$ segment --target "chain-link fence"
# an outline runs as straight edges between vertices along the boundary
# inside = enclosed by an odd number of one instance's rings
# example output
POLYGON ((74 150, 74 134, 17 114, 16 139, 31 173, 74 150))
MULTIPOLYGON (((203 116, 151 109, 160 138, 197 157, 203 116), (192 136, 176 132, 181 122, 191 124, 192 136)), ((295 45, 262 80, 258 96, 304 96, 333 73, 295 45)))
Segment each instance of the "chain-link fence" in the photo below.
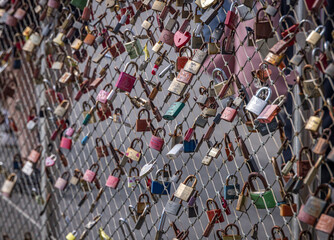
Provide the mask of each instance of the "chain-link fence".
MULTIPOLYGON (((34 239, 72 239, 70 233, 77 234, 77 239, 164 239, 204 239, 203 233, 210 223, 207 211, 217 208, 223 212, 208 239, 271 239, 273 226, 279 226, 288 239, 298 239, 300 231, 309 230, 312 239, 327 239, 328 235, 316 229, 317 216, 313 227, 301 220, 301 205, 305 204, 320 183, 331 183, 333 164, 329 153, 332 148, 332 132, 323 129, 332 128, 333 74, 331 30, 333 23, 330 1, 314 1, 321 4, 312 11, 312 1, 243 1, 233 5, 227 1, 213 5, 207 1, 198 1, 198 5, 210 4, 206 11, 191 1, 154 1, 148 2, 104 1, 39 1, 31 0, 14 4, 2 12, 1 55, 2 122, 1 129, 1 183, 12 179, 9 174, 16 173, 16 183, 9 198, 2 190, 0 221, 3 239, 28 239, 28 231, 34 239), (194 184, 198 192, 195 206, 189 204, 187 195, 175 193, 174 204, 169 201, 180 185, 190 174, 197 178, 187 186, 194 184), (273 106, 262 119, 257 116, 266 97, 271 105, 278 103, 285 97, 279 107, 273 106), (294 163, 291 174, 282 163, 302 160, 306 173, 311 167, 314 174, 302 175, 300 163, 294 163), (13 28, 9 20, 20 8, 27 13, 13 28), (318 40, 308 39, 314 29, 322 24, 327 28, 318 40), (215 233, 219 229, 224 229, 229 224, 236 224, 240 232, 233 231, 234 236, 217 237, 232 234, 232 230, 215 233), (251 172, 258 172, 264 180, 249 178, 255 184, 246 185, 251 172), (245 184, 245 197, 252 200, 241 204, 242 189, 245 184), (183 46, 189 37, 188 49, 176 49, 175 45, 183 46), (266 87, 258 97, 263 99, 254 100, 256 92, 262 87, 266 87), (184 197, 177 215, 169 213, 179 208, 179 197, 184 197), (308 121, 316 112, 323 120, 308 121), (153 170, 148 174, 143 170, 153 163, 153 170), (206 60, 200 61, 201 51, 208 54, 206 60), (282 45, 278 48, 276 42, 284 38, 282 45), (147 200, 151 206, 144 211, 147 200), (284 196, 292 192, 293 199, 284 196), (83 14, 90 8, 92 14, 83 14), (174 15, 177 23, 173 28, 174 15), (123 73, 123 84, 119 79, 123 73), (206 201, 211 198, 217 203, 206 201), (192 64, 185 64, 190 59, 192 64)), ((213 219, 215 211, 211 211, 209 218, 213 219)), ((192 190, 191 199, 196 195, 192 190)))

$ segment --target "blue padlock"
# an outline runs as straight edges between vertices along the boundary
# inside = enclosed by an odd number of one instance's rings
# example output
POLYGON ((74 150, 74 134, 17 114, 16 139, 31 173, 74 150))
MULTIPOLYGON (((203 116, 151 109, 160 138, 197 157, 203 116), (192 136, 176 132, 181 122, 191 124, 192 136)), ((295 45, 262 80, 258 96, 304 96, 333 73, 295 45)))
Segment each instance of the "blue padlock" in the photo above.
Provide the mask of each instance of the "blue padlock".
POLYGON ((224 187, 224 197, 226 200, 237 199, 238 199, 238 195, 240 191, 240 185, 238 184, 238 180, 236 176, 234 175, 229 175, 226 180, 226 185, 224 187), (234 177, 235 183, 231 185, 229 183, 229 180, 234 177))
POLYGON ((82 139, 81 144, 84 145, 88 142, 89 136, 89 134, 88 134, 82 139))
POLYGON ((191 153, 195 152, 196 147, 198 143, 198 140, 196 138, 196 133, 193 134, 194 138, 194 139, 189 140, 191 141, 183 141, 184 149, 184 153, 191 153))
POLYGON ((158 194, 165 195, 170 194, 171 182, 168 181, 170 179, 166 179, 168 180, 166 181, 160 181, 159 178, 160 177, 163 172, 164 174, 164 169, 159 169, 156 174, 155 180, 152 182, 151 189, 151 193, 154 194, 158 194))

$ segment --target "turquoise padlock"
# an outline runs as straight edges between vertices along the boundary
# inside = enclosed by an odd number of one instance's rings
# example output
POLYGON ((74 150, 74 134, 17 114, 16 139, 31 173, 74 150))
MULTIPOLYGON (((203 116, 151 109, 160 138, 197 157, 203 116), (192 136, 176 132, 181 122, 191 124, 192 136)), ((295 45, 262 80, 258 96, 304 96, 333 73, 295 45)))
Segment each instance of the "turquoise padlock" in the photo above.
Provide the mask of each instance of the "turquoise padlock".
POLYGON ((163 118, 166 120, 171 120, 175 119, 183 108, 184 108, 185 104, 185 103, 188 99, 190 95, 189 91, 184 97, 184 99, 181 103, 181 98, 182 100, 183 96, 178 99, 177 101, 172 104, 164 115, 163 118))
POLYGON ((82 10, 84 10, 84 9, 87 4, 88 0, 71 0, 71 5, 78 8, 82 10))
POLYGON ((82 124, 86 126, 87 124, 91 122, 92 117, 96 108, 95 104, 86 115, 82 123, 82 124))

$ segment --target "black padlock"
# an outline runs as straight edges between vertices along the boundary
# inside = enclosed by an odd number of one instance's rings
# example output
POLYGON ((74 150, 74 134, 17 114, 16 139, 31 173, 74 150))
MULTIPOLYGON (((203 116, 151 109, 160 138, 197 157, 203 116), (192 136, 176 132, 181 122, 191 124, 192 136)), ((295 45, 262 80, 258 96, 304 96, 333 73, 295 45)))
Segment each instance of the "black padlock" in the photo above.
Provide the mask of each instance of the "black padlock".
POLYGON ((250 173, 253 172, 259 172, 259 169, 253 157, 254 156, 250 156, 249 160, 248 158, 246 162, 247 169, 248 169, 250 173))
POLYGON ((193 206, 188 206, 188 217, 190 218, 194 218, 198 216, 198 206, 196 204, 193 206))

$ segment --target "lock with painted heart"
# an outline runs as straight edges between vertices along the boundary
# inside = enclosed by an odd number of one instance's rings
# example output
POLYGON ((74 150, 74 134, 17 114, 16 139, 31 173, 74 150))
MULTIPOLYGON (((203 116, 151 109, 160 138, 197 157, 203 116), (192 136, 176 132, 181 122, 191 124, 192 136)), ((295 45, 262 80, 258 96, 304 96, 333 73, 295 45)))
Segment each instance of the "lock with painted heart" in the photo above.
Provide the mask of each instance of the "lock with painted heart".
POLYGON ((17 179, 17 175, 15 173, 11 173, 6 179, 4 183, 1 188, 1 192, 4 196, 9 198, 15 186, 17 179))
POLYGON ((267 87, 262 87, 257 91, 255 97, 254 95, 246 106, 246 110, 256 115, 260 115, 260 114, 266 106, 271 96, 271 89, 267 87), (260 96, 261 93, 267 93, 263 96, 265 96, 265 100, 261 99, 260 96))
POLYGON ((174 193, 171 198, 167 201, 165 208, 165 212, 172 215, 176 216, 178 215, 180 210, 182 206, 182 200, 181 200, 178 202, 174 202, 174 197, 175 199, 174 193))
POLYGON ((212 198, 208 198, 206 202, 206 205, 208 210, 206 211, 209 221, 210 222, 211 222, 215 214, 218 214, 218 218, 216 222, 214 223, 217 223, 224 222, 224 218, 222 212, 222 211, 218 206, 217 202, 213 199, 212 198), (212 210, 210 206, 213 205, 211 204, 215 205, 215 208, 213 209, 212 210))
POLYGON ((95 179, 99 169, 99 165, 96 163, 95 163, 91 165, 89 169, 87 169, 83 177, 83 180, 87 182, 92 183, 95 179))
POLYGON ((314 145, 313 150, 312 148, 313 153, 320 155, 325 155, 327 150, 329 146, 329 140, 331 136, 331 129, 329 128, 325 128, 327 129, 324 129, 320 138, 318 138, 318 140, 316 144, 314 145))
POLYGON ((190 41, 191 37, 191 36, 190 32, 186 31, 186 30, 190 24, 190 18, 191 20, 193 15, 194 14, 190 13, 187 18, 183 23, 179 29, 174 35, 174 43, 177 48, 180 48, 184 46, 190 41))
POLYGON ((52 154, 51 155, 47 157, 45 161, 45 165, 46 167, 50 167, 54 166, 55 162, 57 159, 56 155, 52 154))
POLYGON ((140 179, 139 176, 139 172, 138 168, 134 167, 131 167, 129 171, 129 174, 127 180, 128 178, 128 187, 130 188, 135 187, 140 179), (135 173, 136 171, 135 175, 132 175, 134 171, 135 173))
POLYGON ((182 96, 175 102, 171 105, 167 111, 163 116, 164 119, 167 120, 171 120, 175 119, 184 107, 185 106, 185 102, 189 99, 190 93, 188 92, 184 97, 182 96), (182 98, 184 98, 182 102, 181 103, 182 98))
POLYGON ((240 185, 238 184, 238 180, 236 176, 234 175, 229 175, 226 180, 226 185, 224 187, 224 198, 228 200, 234 199, 238 199, 238 194, 240 191, 240 185), (234 180, 234 184, 229 184, 229 182, 232 177, 234 180))
POLYGON ((143 147, 143 141, 141 139, 137 138, 133 139, 129 148, 127 148, 125 155, 127 157, 131 160, 139 162, 141 158, 141 154, 143 147), (138 151, 134 149, 138 142, 139 144, 140 142, 140 150, 138 151))
POLYGON ((274 226, 271 230, 272 238, 275 240, 288 240, 287 236, 286 238, 284 232, 282 228, 278 226, 274 226), (280 238, 276 238, 275 236, 278 232, 280 236, 280 238))
POLYGON ((65 189, 68 183, 70 175, 68 171, 64 171, 66 172, 63 172, 61 176, 57 179, 55 185, 54 184, 55 188, 56 188, 62 191, 65 189))
POLYGON ((186 137, 183 142, 184 153, 191 153, 195 152, 196 147, 198 143, 198 139, 196 138, 196 134, 194 131, 193 135, 192 133, 193 139, 189 139, 187 142, 186 137))
POLYGON ((266 180, 260 173, 254 172, 250 173, 248 177, 248 181, 250 189, 250 196, 254 203, 257 208, 259 209, 274 208, 276 205, 276 200, 273 192, 272 189, 268 188, 268 185, 266 180), (260 179, 264 187, 264 191, 263 189, 256 190, 252 181, 257 178, 258 178, 260 179))
POLYGON ((289 193, 288 193, 284 196, 283 203, 282 201, 279 205, 280 210, 280 214, 281 216, 290 217, 294 215, 297 211, 297 206, 294 202, 293 200, 293 196, 289 193))
POLYGON ((164 169, 159 169, 156 173, 155 179, 152 183, 151 188, 151 193, 155 194, 159 194, 164 195, 170 194, 171 182, 167 180, 165 180, 165 175, 164 177, 165 171, 164 169), (160 177, 164 178, 162 180, 160 179, 159 181, 159 177, 162 178, 160 177))
POLYGON ((164 128, 158 127, 154 132, 151 138, 149 143, 149 147, 158 151, 161 152, 163 148, 164 142, 164 138, 166 134, 166 132, 164 128), (160 137, 159 134, 161 132, 163 132, 163 137, 160 137))
POLYGON ((249 186, 248 182, 245 182, 242 189, 240 194, 239 194, 237 203, 236 208, 237 211, 246 212, 247 210, 247 206, 250 199, 249 198, 249 186), (247 194, 246 191, 246 189, 247 190, 247 194), (246 196, 245 194, 246 193, 246 196))
POLYGON ((116 83, 116 87, 122 90, 130 93, 134 86, 136 79, 136 74, 138 70, 138 65, 134 62, 130 62, 126 64, 124 72, 121 72, 118 79, 116 83), (135 67, 135 74, 133 75, 126 73, 127 68, 132 65, 135 67))
POLYGON ((27 160, 31 161, 33 163, 37 163, 40 158, 43 148, 42 145, 39 145, 37 146, 33 149, 31 151, 27 158, 27 160))
POLYGON ((150 122, 151 124, 150 114, 148 110, 147 109, 143 109, 138 112, 138 117, 136 121, 136 131, 139 132, 143 132, 150 131, 150 122), (145 119, 141 119, 141 117, 143 113, 147 113, 147 118, 145 119))
POLYGON ((116 189, 120 181, 121 171, 121 169, 117 167, 117 168, 114 169, 111 174, 108 178, 106 182, 106 186, 111 188, 116 189), (118 171, 118 175, 117 173, 118 171))
POLYGON ((191 48, 187 46, 184 46, 180 48, 179 53, 179 57, 177 58, 175 66, 176 66, 176 70, 179 71, 184 68, 184 67, 188 60, 192 58, 193 57, 192 50, 191 48), (182 56, 185 51, 187 53, 187 56, 182 56), (188 55, 189 51, 190 53, 190 55, 188 55))
POLYGON ((270 21, 270 16, 266 15, 267 17, 267 19, 264 18, 266 17, 262 17, 261 21, 259 18, 261 12, 265 12, 265 8, 260 8, 262 9, 259 9, 256 16, 256 20, 254 23, 255 38, 258 39, 267 39, 273 37, 274 34, 272 30, 270 21))
POLYGON ((71 178, 70 181, 71 184, 73 185, 77 185, 82 177, 83 177, 83 173, 78 169, 76 169, 75 168, 74 173, 71 178))
POLYGON ((103 139, 101 138, 97 138, 95 139, 96 145, 95 149, 98 157, 99 158, 101 158, 109 156, 108 148, 107 147, 104 143, 103 139))
POLYGON ((185 182, 181 183, 177 189, 174 194, 175 197, 187 202, 188 202, 194 191, 197 183, 197 180, 195 176, 194 175, 190 175, 183 181, 185 182), (186 185, 191 182, 192 182, 193 180, 193 182, 192 186, 191 186, 186 185))
POLYGON ((137 214, 142 214, 147 206, 150 206, 149 196, 145 193, 143 193, 139 195, 138 200, 136 207, 137 214), (144 199, 145 197, 146 199, 146 200, 144 199))

